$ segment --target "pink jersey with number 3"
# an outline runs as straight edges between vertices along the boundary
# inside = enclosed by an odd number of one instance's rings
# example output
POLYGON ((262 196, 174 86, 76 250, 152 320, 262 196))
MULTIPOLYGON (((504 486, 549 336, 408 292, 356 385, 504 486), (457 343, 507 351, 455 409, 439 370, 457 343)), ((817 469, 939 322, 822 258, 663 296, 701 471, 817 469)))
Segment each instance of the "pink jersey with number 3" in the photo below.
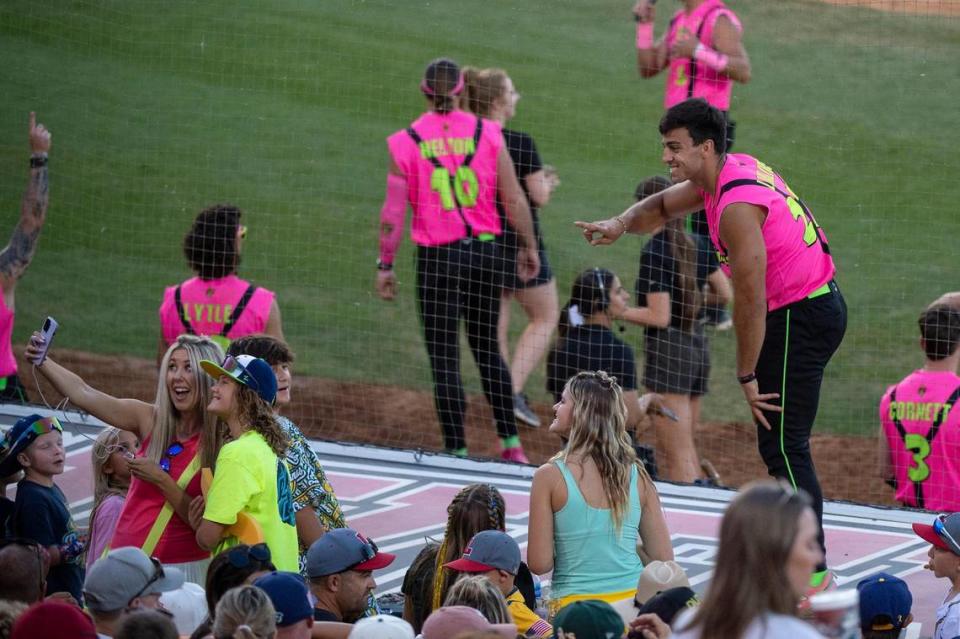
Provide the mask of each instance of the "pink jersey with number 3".
POLYGON ((889 388, 881 400, 879 412, 882 429, 888 444, 891 465, 896 479, 896 500, 903 504, 942 512, 960 512, 960 407, 954 407, 960 393, 960 377, 949 371, 927 371, 922 369, 913 372, 898 384, 889 388))
MULTIPOLYGON (((684 57, 670 59, 663 106, 667 109, 689 98, 703 98, 714 107, 724 111, 729 110, 733 81, 728 77, 693 59, 684 57)), ((707 0, 688 14, 683 8, 675 13, 664 40, 668 51, 679 38, 684 37, 696 38, 699 32, 699 41, 714 50, 713 33, 716 22, 721 16, 726 16, 738 31, 742 31, 741 23, 735 14, 720 0, 707 0)))
POLYGON ((747 154, 728 154, 717 180, 716 191, 711 193, 698 189, 703 199, 710 235, 723 271, 730 273, 726 248, 719 237, 720 221, 726 207, 736 203, 745 203, 757 206, 767 211, 762 231, 767 256, 766 275, 766 294, 768 311, 772 311, 802 299, 833 279, 835 267, 827 248, 826 239, 813 218, 779 175, 768 166, 747 154))
POLYGON ((420 246, 436 246, 467 238, 468 232, 460 213, 472 227, 474 236, 484 233, 501 234, 501 225, 497 207, 497 157, 503 144, 500 124, 483 119, 480 140, 475 143, 474 138, 478 120, 474 115, 461 111, 454 111, 446 114, 428 112, 412 123, 411 127, 421 139, 419 145, 405 129, 396 132, 387 139, 390 154, 407 181, 408 201, 412 205, 411 239, 420 246), (465 165, 466 158, 472 155, 469 165, 465 165))

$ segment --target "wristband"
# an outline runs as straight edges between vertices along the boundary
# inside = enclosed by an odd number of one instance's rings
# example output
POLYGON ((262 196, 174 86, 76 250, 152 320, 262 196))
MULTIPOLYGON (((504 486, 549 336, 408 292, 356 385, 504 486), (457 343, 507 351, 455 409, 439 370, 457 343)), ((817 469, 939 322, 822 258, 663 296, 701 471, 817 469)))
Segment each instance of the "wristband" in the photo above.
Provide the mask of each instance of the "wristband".
POLYGON ((640 22, 637 24, 636 35, 636 48, 642 50, 653 48, 654 42, 654 25, 652 21, 650 22, 640 22))
POLYGON ((384 263, 382 260, 378 259, 376 264, 379 271, 393 271, 393 265, 391 264, 384 263))
POLYGON ((628 228, 626 224, 622 219, 621 216, 616 216, 614 219, 618 222, 619 222, 623 230, 622 234, 627 234, 628 232, 628 228))
POLYGON ((718 72, 724 71, 728 63, 728 57, 706 46, 702 43, 698 43, 694 51, 693 58, 718 72))
POLYGON ((30 157, 30 168, 40 168, 48 165, 48 158, 46 154, 43 154, 30 157))
POLYGON ((742 376, 737 376, 737 381, 738 379, 739 384, 744 385, 752 382, 756 380, 756 376, 755 372, 751 372, 747 374, 742 376))

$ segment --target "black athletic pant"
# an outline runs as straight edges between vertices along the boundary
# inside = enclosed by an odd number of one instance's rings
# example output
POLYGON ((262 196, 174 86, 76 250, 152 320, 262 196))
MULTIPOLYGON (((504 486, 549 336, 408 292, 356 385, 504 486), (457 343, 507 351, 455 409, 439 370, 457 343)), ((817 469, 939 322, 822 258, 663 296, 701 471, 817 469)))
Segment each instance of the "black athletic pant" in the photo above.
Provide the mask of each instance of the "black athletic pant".
POLYGON ((432 370, 436 407, 443 434, 445 449, 450 450, 466 447, 463 423, 466 403, 460 372, 459 325, 461 316, 465 322, 469 346, 480 372, 484 393, 493 410, 500 438, 517 435, 510 372, 500 354, 497 330, 503 274, 498 244, 494 241, 473 240, 432 247, 419 247, 417 259, 417 284, 418 308, 432 370))
POLYGON ((26 391, 16 373, 0 379, 0 401, 8 403, 16 403, 25 404, 27 401, 26 391))
POLYGON ((835 284, 831 282, 831 292, 812 299, 805 299, 769 313, 766 319, 766 333, 756 370, 760 393, 780 393, 780 400, 773 400, 784 408, 782 413, 764 412, 772 430, 757 425, 759 451, 771 476, 786 479, 796 488, 802 488, 811 496, 820 526, 819 540, 821 548, 825 549, 822 525, 823 498, 811 455, 809 441, 816 416, 825 366, 841 343, 847 324, 847 309, 844 299, 835 284))

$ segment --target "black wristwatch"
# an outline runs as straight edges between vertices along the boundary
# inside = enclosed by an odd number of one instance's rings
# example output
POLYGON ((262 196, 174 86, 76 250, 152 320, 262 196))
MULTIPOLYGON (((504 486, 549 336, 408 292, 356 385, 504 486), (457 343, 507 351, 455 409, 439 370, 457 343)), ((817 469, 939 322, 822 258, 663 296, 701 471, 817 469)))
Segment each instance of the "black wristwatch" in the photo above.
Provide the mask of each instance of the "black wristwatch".
POLYGON ((393 271, 393 265, 385 263, 378 259, 376 264, 379 271, 393 271))
POLYGON ((756 375, 754 371, 745 375, 737 377, 738 382, 742 385, 747 384, 756 380, 756 375))
POLYGON ((46 153, 31 156, 30 161, 30 169, 43 167, 48 164, 48 158, 46 153))

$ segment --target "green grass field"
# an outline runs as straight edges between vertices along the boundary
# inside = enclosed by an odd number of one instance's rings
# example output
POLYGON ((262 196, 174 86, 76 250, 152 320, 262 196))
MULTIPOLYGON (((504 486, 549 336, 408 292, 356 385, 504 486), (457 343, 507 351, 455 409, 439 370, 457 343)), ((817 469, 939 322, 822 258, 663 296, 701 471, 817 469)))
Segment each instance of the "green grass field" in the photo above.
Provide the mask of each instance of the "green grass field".
MULTIPOLYGON (((241 274, 279 292, 287 337, 299 355, 298 369, 307 374, 427 387, 429 372, 414 309, 411 244, 407 240, 397 261, 402 295, 390 306, 373 295, 376 230, 386 163, 384 137, 412 120, 423 107, 416 86, 425 62, 443 53, 469 65, 505 67, 523 95, 514 127, 533 134, 546 161, 556 166, 564 183, 541 218, 564 300, 573 276, 585 266, 607 265, 632 284, 641 243, 636 237, 605 250, 588 248, 570 223, 614 214, 628 204, 636 181, 661 170, 657 129, 664 79, 641 82, 636 76, 629 0, 566 2, 388 2, 384 1, 160 2, 9 0, 0 5, 0 229, 12 228, 26 176, 26 113, 33 108, 54 133, 50 216, 38 256, 17 292, 19 342, 49 313, 62 322, 58 345, 100 352, 153 356, 159 329, 156 314, 162 288, 189 276, 178 246, 196 211, 217 200, 240 204, 250 227, 241 274)), ((850 310, 849 334, 830 368, 821 407, 822 428, 863 434, 874 427, 876 401, 884 388, 920 363, 914 320, 922 306, 945 290, 960 288, 956 247, 960 221, 953 205, 958 170, 956 100, 960 93, 960 19, 907 17, 796 0, 731 0, 743 21, 754 81, 734 90, 739 150, 759 156, 778 170, 810 205, 829 236, 850 310)), ((711 421, 747 418, 732 372, 733 335, 724 332, 713 339, 714 377, 704 416, 711 421)), ((528 386, 535 401, 547 399, 540 373, 528 386)), ((472 391, 480 388, 467 355, 463 366, 472 391)), ((658 34, 676 4, 663 1, 658 34)), ((632 328, 625 335, 638 348, 643 335, 632 328)))

